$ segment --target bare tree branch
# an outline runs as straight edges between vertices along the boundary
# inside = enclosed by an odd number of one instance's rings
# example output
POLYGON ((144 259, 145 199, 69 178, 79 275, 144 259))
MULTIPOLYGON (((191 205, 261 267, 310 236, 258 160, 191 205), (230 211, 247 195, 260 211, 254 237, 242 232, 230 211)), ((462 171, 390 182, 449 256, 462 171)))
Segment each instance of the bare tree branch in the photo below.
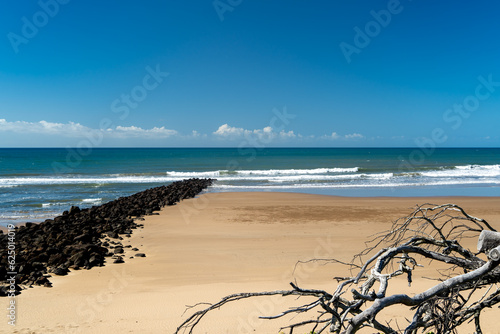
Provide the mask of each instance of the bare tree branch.
POLYGON ((467 214, 464 209, 454 204, 425 204, 417 206, 407 217, 396 220, 388 231, 379 233, 366 243, 366 248, 354 256, 350 263, 336 259, 315 259, 297 262, 295 268, 300 264, 315 261, 326 263, 333 262, 343 264, 356 271, 351 277, 335 277, 339 283, 333 294, 323 290, 303 289, 291 282, 292 290, 234 294, 223 298, 218 302, 194 313, 178 327, 176 333, 188 331, 190 334, 206 314, 226 304, 247 298, 276 295, 287 296, 301 296, 313 298, 306 303, 273 315, 264 315, 259 318, 269 320, 286 317, 293 314, 311 314, 310 319, 300 321, 281 328, 292 333, 295 328, 306 327, 315 333, 321 333, 328 329, 332 333, 352 334, 364 327, 371 327, 386 334, 400 333, 415 334, 419 329, 441 333, 451 333, 464 324, 474 320, 476 333, 481 333, 481 310, 500 303, 500 288, 493 289, 500 280, 500 234, 485 220, 467 214), (410 285, 422 260, 441 263, 445 270, 439 270, 439 276, 430 278, 439 281, 436 285, 413 296, 403 293, 386 296, 392 279, 404 275, 410 285), (396 322, 381 323, 375 318, 383 309, 396 304, 407 307, 414 312, 413 317, 402 330, 396 322), (488 261, 483 260, 472 251, 461 244, 462 240, 479 237, 478 250, 487 256, 488 261), (478 291, 484 287, 486 291, 481 296, 478 291), (373 288, 378 284, 378 292, 373 288), (350 293, 351 298, 344 297, 350 293))

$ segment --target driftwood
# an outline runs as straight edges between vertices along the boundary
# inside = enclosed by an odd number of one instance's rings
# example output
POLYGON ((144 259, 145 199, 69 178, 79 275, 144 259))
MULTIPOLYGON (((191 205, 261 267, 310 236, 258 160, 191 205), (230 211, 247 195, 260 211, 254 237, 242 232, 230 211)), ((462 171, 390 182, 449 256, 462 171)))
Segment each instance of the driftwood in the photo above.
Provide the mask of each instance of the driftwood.
POLYGON ((338 278, 339 285, 335 291, 330 292, 321 290, 303 289, 292 282, 289 290, 233 294, 194 313, 178 327, 175 333, 192 332, 206 314, 228 303, 252 297, 277 295, 309 297, 313 299, 301 306, 288 309, 279 314, 260 317, 271 320, 294 314, 311 314, 310 320, 292 323, 279 329, 293 333, 294 329, 304 327, 308 332, 319 333, 326 332, 352 334, 364 327, 371 327, 382 333, 403 333, 412 334, 417 332, 454 333, 464 324, 474 321, 476 333, 482 333, 480 316, 482 310, 500 303, 500 290, 496 285, 500 280, 500 235, 486 220, 470 216, 459 206, 452 204, 437 205, 425 204, 416 208, 409 216, 393 222, 391 230, 380 233, 367 243, 367 248, 355 256, 349 265, 356 270, 351 277, 338 278), (410 285, 414 273, 425 259, 447 265, 447 271, 440 271, 439 283, 427 290, 412 296, 403 292, 387 296, 386 292, 391 279, 404 274, 410 285), (380 323, 376 318, 380 311, 396 303, 413 311, 413 317, 402 329, 391 323, 380 323), (462 246, 461 242, 468 238, 478 238, 478 254, 462 246), (479 293, 480 288, 486 291, 479 293))
POLYGON ((477 250, 480 252, 486 253, 492 249, 500 245, 500 233, 498 232, 491 231, 487 230, 483 230, 480 234, 478 239, 477 250))

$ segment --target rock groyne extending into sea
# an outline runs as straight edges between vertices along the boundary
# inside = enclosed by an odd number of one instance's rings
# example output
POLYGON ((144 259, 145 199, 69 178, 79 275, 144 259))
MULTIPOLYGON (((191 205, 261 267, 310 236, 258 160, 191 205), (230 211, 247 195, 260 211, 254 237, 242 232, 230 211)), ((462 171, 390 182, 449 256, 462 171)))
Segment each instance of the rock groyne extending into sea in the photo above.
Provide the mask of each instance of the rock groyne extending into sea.
MULTIPOLYGON (((213 183, 214 179, 188 179, 165 186, 153 188, 97 206, 85 209, 74 207, 53 219, 48 219, 41 223, 28 223, 19 227, 15 227, 9 235, 0 231, 0 282, 4 282, 0 288, 0 296, 6 296, 13 292, 11 287, 15 286, 16 295, 22 289, 20 285, 30 286, 35 285, 51 286, 49 279, 52 275, 66 275, 69 270, 88 269, 97 266, 102 266, 108 262, 123 263, 123 246, 119 240, 131 235, 135 229, 144 225, 137 223, 139 217, 153 214, 164 206, 173 205, 184 199, 193 198, 213 183), (9 249, 7 244, 16 246, 9 249)), ((142 252, 135 256, 145 256, 142 252)))

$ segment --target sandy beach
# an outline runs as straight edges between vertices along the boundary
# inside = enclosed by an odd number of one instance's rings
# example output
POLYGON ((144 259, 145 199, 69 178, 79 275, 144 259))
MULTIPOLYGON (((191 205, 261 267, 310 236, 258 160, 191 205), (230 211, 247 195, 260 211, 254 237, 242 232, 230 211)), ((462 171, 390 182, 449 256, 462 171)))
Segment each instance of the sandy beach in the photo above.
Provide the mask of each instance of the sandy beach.
MULTIPOLYGON (((294 281, 301 287, 334 290, 337 284, 333 277, 347 275, 348 271, 342 265, 310 263, 295 266, 297 262, 317 258, 334 258, 349 262, 353 255, 362 250, 367 237, 390 227, 393 221, 410 213, 415 205, 427 203, 454 203, 460 205, 472 215, 486 219, 495 227, 500 227, 500 197, 356 198, 287 193, 242 192, 238 193, 209 193, 162 209, 159 215, 149 216, 143 221, 145 228, 136 230, 131 237, 123 240, 124 245, 130 244, 147 255, 143 258, 129 258, 135 254, 128 247, 125 264, 110 264, 89 270, 72 271, 68 276, 51 277, 53 288, 37 287, 23 291, 17 298, 17 326, 9 326, 5 317, 0 326, 0 331, 7 333, 172 333, 192 311, 185 312, 186 306, 202 302, 212 303, 231 293, 289 289, 288 282, 294 281)), ((278 321, 259 320, 258 315, 274 315, 297 301, 293 299, 263 298, 234 303, 210 314, 201 321, 194 333, 277 333, 280 326, 291 323, 289 318, 278 321)), ((393 287, 411 293, 419 292, 435 283, 418 277, 435 275, 435 268, 427 265, 420 271, 411 288, 407 288, 405 279, 395 280, 393 287)), ((404 327, 405 322, 403 308, 392 307, 381 317, 396 319, 404 327)), ((485 312, 483 330, 487 333, 497 333, 495 317, 488 316, 496 310, 485 312)), ((7 297, 0 300, 6 314, 7 297)), ((476 240, 470 240, 470 247, 475 247, 476 240)))
POLYGON ((500 334, 500 47, 496 46, 500 24, 500 2, 387 0, 383 1, 98 1, 40 0, 32 1, 4 1, 0 61, 0 334, 327 334, 472 334, 500 334))

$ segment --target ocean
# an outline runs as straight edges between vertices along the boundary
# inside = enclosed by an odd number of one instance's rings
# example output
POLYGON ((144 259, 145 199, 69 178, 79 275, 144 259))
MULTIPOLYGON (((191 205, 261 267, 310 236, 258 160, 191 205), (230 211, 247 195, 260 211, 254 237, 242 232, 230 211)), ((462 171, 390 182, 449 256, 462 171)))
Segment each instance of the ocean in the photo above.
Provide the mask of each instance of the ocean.
POLYGON ((443 148, 439 149, 423 148, 247 148, 98 148, 78 149, 56 148, 10 148, 0 149, 0 224, 42 221, 60 214, 74 205, 82 208, 100 204, 150 188, 186 178, 215 178, 219 180, 207 191, 279 191, 351 196, 500 196, 500 148, 443 148))

